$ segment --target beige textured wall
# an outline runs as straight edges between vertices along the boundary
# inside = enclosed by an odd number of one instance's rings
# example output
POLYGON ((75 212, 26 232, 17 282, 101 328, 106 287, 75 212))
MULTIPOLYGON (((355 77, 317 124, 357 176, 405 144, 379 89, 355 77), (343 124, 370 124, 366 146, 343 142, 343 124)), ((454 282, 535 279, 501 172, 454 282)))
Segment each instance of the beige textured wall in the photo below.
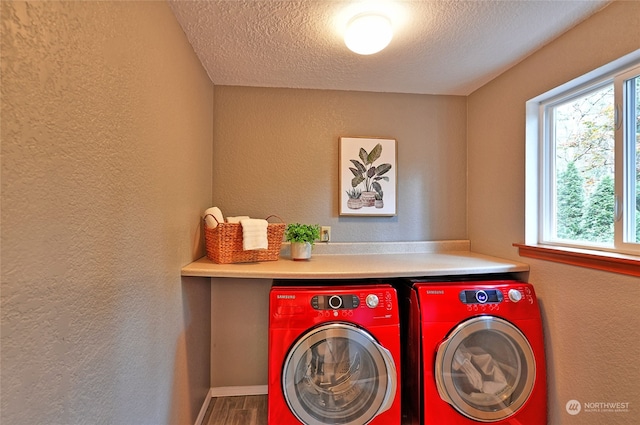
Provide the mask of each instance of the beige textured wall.
POLYGON ((231 386, 258 386, 267 384, 268 364, 268 341, 269 293, 272 281, 268 279, 248 279, 214 278, 212 282, 211 295, 211 342, 211 375, 210 380, 212 388, 231 386))
POLYGON ((92 423, 133 424, 193 424, 209 386, 210 286, 206 279, 181 280, 179 268, 200 255, 199 214, 211 202, 213 87, 165 2, 2 2, 1 86, 2 152, 1 187, 1 322, 1 423, 6 424, 69 424, 92 423))
POLYGON ((545 324, 546 350, 548 358, 550 425, 637 424, 640 411, 640 367, 637 361, 640 357, 640 281, 636 278, 528 259, 519 258, 511 243, 524 241, 525 102, 531 98, 628 53, 640 47, 640 2, 616 2, 568 32, 501 76, 468 97, 469 229, 472 249, 479 252, 526 261, 531 264, 530 280, 535 286, 541 302, 545 324), (582 413, 574 417, 567 414, 564 404, 573 399, 583 402, 630 402, 631 413, 582 413))
POLYGON ((332 241, 402 241, 456 239, 466 239, 466 99, 461 97, 334 91, 216 86, 214 115, 213 201, 226 215, 247 215, 259 217, 277 213, 287 222, 308 222, 332 226, 332 241), (397 139, 398 154, 398 201, 396 217, 339 217, 339 140, 341 136, 371 136, 397 139))
MULTIPOLYGON (((466 239, 466 98, 460 97, 333 91, 215 86, 214 118, 213 202, 227 215, 249 215, 255 218, 277 213, 286 222, 308 222, 332 226, 332 241, 390 241, 466 239), (371 136, 397 139, 398 154, 398 217, 339 217, 338 182, 339 136, 371 136)), ((267 381, 267 330, 269 280, 213 279, 212 306, 211 387, 230 386, 265 385, 267 381)))

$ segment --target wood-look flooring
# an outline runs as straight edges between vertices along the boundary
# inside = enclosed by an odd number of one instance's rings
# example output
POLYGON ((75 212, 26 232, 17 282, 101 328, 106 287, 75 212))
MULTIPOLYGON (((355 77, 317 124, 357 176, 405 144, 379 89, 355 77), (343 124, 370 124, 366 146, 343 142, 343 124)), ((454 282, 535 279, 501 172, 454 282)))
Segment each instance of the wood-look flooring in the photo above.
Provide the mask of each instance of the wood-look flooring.
MULTIPOLYGON (((267 425, 268 420, 267 409, 268 401, 266 393, 265 395, 230 396, 214 397, 211 399, 201 425, 267 425)), ((403 424, 406 422, 403 417, 403 424)))
POLYGON ((218 397, 213 397, 210 401, 209 405, 202 422, 202 425, 267 425, 267 394, 263 395, 232 396, 218 397))

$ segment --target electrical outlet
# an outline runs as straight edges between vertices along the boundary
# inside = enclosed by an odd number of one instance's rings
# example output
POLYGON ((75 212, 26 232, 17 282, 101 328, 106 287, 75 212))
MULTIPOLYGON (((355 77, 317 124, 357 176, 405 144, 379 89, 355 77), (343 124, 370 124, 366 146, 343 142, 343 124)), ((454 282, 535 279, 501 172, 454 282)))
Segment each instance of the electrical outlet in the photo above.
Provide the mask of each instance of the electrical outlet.
POLYGON ((329 242, 331 238, 331 227, 329 226, 321 226, 320 233, 320 241, 325 242, 329 242))

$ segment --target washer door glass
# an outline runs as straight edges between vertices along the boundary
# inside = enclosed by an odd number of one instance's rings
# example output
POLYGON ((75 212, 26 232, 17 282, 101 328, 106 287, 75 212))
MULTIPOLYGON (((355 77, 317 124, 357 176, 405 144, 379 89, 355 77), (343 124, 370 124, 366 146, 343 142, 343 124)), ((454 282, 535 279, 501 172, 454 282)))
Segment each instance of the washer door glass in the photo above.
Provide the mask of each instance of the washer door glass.
POLYGON ((533 352, 526 338, 514 325, 500 318, 489 316, 482 316, 473 318, 457 326, 439 347, 436 355, 435 374, 438 391, 442 399, 449 403, 464 416, 477 421, 491 422, 508 418, 520 409, 530 396, 535 380, 535 362, 533 352))
POLYGON ((366 424, 391 406, 396 390, 396 369, 390 352, 377 343, 369 333, 352 325, 343 323, 330 323, 311 330, 298 340, 289 352, 285 360, 282 379, 282 384, 285 398, 292 412, 303 423, 309 425, 331 424, 360 425, 366 424))

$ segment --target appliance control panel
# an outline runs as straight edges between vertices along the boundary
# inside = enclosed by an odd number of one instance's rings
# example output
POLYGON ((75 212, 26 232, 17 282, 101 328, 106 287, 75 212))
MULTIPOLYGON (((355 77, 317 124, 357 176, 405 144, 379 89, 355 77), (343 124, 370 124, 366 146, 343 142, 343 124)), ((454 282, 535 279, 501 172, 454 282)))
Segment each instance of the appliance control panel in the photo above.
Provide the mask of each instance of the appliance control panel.
POLYGON ((360 300, 358 296, 354 295, 314 295, 311 300, 311 306, 316 310, 343 310, 356 309, 360 304, 360 300))
POLYGON ((502 302, 504 298, 502 293, 500 290, 492 289, 479 289, 475 290, 464 290, 460 292, 459 297, 460 301, 464 304, 497 304, 502 302))

